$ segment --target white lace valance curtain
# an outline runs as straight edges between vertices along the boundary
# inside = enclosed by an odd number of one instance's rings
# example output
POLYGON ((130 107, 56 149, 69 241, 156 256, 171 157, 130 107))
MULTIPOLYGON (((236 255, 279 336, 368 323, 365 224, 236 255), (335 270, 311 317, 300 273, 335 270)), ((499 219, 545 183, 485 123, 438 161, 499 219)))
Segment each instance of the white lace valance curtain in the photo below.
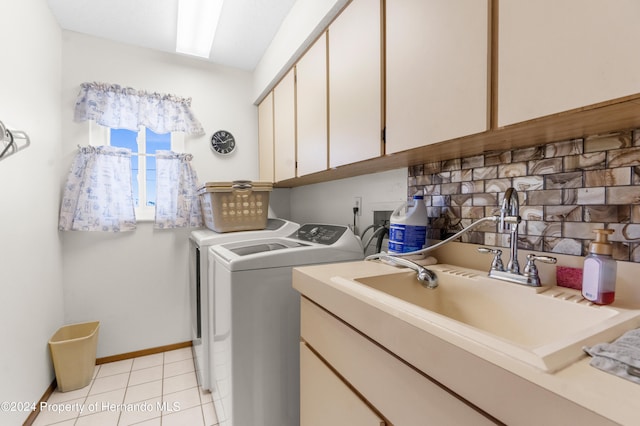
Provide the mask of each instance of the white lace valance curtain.
POLYGON ((81 88, 76 101, 74 117, 75 121, 95 120, 98 124, 111 128, 122 129, 137 131, 143 126, 157 133, 180 132, 200 136, 206 134, 191 110, 191 98, 182 98, 168 94, 150 93, 120 86, 94 82, 81 84, 81 88))
POLYGON ((124 148, 104 146, 100 147, 82 147, 77 154, 69 171, 62 198, 59 220, 59 229, 65 231, 96 231, 111 232, 132 231, 136 229, 136 224, 131 179, 131 150, 124 148))
POLYGON ((157 189, 156 194, 155 221, 154 228, 165 229, 189 227, 199 227, 203 225, 200 203, 197 191, 198 186, 197 175, 190 162, 192 158, 191 154, 185 154, 168 151, 156 151, 156 180, 157 189))
MULTIPOLYGON (((131 150, 124 148, 106 146, 94 147, 80 147, 68 175, 64 189, 59 218, 59 231, 92 231, 113 232, 132 231, 136 229, 136 222, 131 180, 131 150)), ((170 151, 156 151, 156 188, 155 229, 168 229, 190 227, 199 227, 203 225, 200 202, 197 192, 198 184, 196 172, 191 165, 192 154, 177 153, 170 151)))

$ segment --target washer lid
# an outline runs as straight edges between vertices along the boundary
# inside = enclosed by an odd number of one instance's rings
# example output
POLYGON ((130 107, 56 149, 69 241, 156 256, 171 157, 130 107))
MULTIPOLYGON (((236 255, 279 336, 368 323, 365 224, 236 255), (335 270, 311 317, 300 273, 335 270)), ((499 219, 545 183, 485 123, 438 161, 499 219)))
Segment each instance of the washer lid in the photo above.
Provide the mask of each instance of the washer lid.
POLYGON ((297 243, 292 243, 287 241, 287 245, 280 242, 271 242, 261 243, 253 245, 239 247, 230 249, 231 251, 239 256, 243 256, 252 254, 272 251, 295 247, 305 246, 305 244, 297 243))
POLYGON ((276 218, 268 218, 267 225, 264 229, 244 231, 221 233, 216 232, 207 228, 198 229, 191 232, 190 238, 194 243, 200 247, 242 240, 252 240, 258 238, 277 236, 284 236, 289 235, 300 227, 297 223, 282 219, 276 218))
POLYGON ((360 260, 364 258, 361 240, 346 227, 338 225, 312 224, 305 224, 300 228, 304 228, 302 235, 295 233, 287 237, 263 238, 251 240, 233 242, 212 246, 209 252, 221 266, 231 271, 251 270, 298 266, 341 261, 360 260))

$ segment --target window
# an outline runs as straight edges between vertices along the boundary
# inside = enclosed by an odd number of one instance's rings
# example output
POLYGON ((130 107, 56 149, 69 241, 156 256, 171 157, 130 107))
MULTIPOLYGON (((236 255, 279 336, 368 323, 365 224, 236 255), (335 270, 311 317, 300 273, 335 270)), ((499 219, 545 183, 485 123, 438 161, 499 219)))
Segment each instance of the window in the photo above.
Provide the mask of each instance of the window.
POLYGON ((183 152, 184 138, 182 133, 172 133, 158 134, 148 129, 144 128, 137 132, 124 129, 111 129, 91 123, 91 145, 108 145, 129 148, 132 152, 131 162, 133 195, 135 204, 136 220, 153 220, 155 215, 156 187, 156 169, 155 152, 162 149, 183 152))

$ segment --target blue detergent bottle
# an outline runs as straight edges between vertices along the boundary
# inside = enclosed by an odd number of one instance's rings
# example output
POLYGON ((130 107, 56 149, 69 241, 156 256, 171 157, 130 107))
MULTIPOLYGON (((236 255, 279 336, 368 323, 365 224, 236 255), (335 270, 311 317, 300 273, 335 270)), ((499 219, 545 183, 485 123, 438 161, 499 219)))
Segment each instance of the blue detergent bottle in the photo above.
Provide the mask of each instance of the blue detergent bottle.
POLYGON ((422 195, 414 195, 412 205, 404 203, 393 211, 390 218, 388 253, 407 253, 422 249, 425 244, 426 240, 427 225, 428 219, 426 206, 422 195))

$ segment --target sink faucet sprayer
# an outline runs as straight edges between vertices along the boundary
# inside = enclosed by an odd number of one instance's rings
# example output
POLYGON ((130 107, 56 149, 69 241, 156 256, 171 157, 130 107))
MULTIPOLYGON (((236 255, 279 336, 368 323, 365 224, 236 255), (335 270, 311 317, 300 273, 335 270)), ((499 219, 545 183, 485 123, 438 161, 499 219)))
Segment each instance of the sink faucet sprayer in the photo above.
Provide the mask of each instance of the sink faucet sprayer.
POLYGON ((535 265, 536 260, 548 263, 556 263, 556 259, 552 257, 529 254, 527 258, 527 264, 523 274, 520 274, 520 269, 517 257, 518 233, 518 225, 521 221, 519 214, 519 201, 517 191, 513 188, 508 188, 505 193, 501 207, 498 214, 481 218, 452 236, 431 246, 416 251, 404 253, 379 253, 368 256, 365 260, 381 259, 411 268, 418 273, 418 281, 428 288, 432 289, 437 287, 437 278, 434 272, 414 262, 401 257, 426 253, 436 249, 456 239, 486 222, 498 223, 500 232, 511 231, 510 250, 510 259, 505 270, 501 258, 502 251, 482 247, 477 250, 483 253, 493 253, 494 257, 489 273, 490 277, 511 282, 533 286, 540 286, 537 267, 535 265))
POLYGON ((427 268, 412 261, 395 255, 381 253, 377 258, 381 259, 381 260, 393 263, 410 268, 417 272, 417 280, 425 287, 431 289, 438 287, 437 281, 437 277, 435 273, 427 268))

